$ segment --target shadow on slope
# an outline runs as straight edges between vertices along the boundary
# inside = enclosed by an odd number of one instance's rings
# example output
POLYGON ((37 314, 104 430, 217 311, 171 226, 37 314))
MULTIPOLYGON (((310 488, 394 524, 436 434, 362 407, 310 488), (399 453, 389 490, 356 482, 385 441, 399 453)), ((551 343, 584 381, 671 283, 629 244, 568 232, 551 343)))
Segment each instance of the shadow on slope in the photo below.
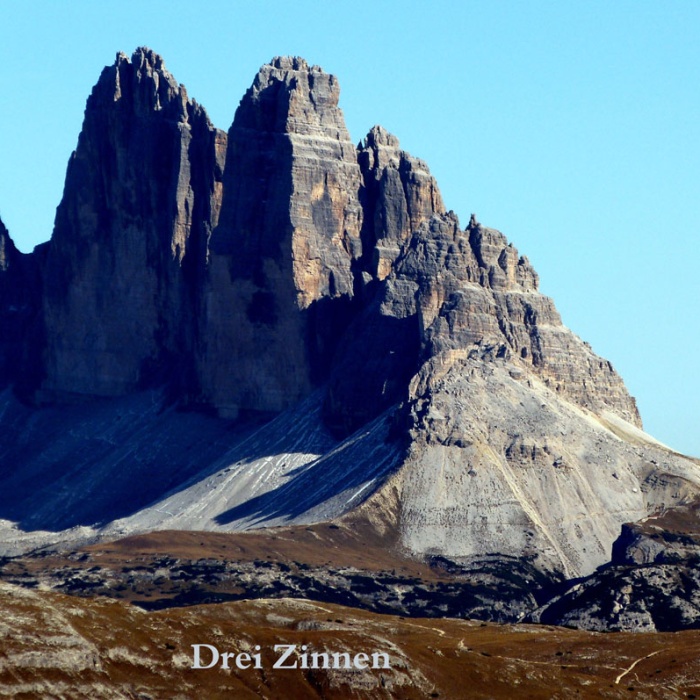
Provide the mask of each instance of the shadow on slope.
POLYGON ((0 395, 0 518, 15 521, 22 530, 45 530, 58 531, 81 525, 98 525, 137 511, 194 476, 203 474, 247 432, 245 428, 235 428, 227 421, 163 407, 161 395, 155 392, 67 407, 32 409, 20 404, 9 390, 0 395))
POLYGON ((357 505, 373 492, 382 479, 398 465, 402 452, 399 441, 390 441, 390 410, 362 428, 322 456, 287 473, 288 480, 277 487, 230 508, 216 517, 215 522, 220 525, 227 525, 237 521, 248 520, 248 526, 278 519, 292 520, 308 513, 308 520, 321 520, 334 517, 357 505))
MULTIPOLYGON (((331 437, 320 421, 321 392, 264 424, 249 422, 244 425, 163 406, 161 394, 154 392, 60 408, 31 409, 19 403, 9 391, 0 396, 0 518, 11 521, 26 532, 37 530, 60 531, 79 526, 103 526, 115 520, 133 517, 137 529, 151 529, 167 519, 168 506, 158 507, 165 501, 177 501, 180 510, 207 514, 197 529, 228 525, 244 518, 241 527, 250 527, 272 518, 293 519, 313 509, 307 520, 334 516, 348 504, 356 505, 373 490, 370 482, 390 470, 399 459, 398 447, 387 447, 388 418, 380 418, 340 444, 331 437), (236 504, 223 513, 227 503, 236 504)), ((184 521, 175 527, 189 527, 184 521)))

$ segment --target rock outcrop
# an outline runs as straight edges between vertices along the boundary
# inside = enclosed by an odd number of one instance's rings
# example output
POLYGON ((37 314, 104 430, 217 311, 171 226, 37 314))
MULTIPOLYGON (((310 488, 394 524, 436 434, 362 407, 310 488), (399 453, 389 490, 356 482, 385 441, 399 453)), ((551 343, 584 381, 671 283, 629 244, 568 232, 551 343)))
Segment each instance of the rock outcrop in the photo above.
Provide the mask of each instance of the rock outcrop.
POLYGON ((567 593, 554 599, 527 617, 527 621, 601 632, 617 632, 621 631, 648 632, 678 631, 685 629, 697 629, 700 625, 700 573, 695 560, 690 566, 649 565, 634 567, 618 567, 606 568, 572 587, 567 593))
POLYGON ((44 400, 63 400, 72 395, 112 396, 125 394, 147 385, 171 380, 187 386, 193 369, 198 290, 202 283, 208 237, 218 218, 225 135, 212 126, 203 108, 188 98, 187 93, 166 70, 160 57, 148 49, 138 49, 131 58, 119 53, 114 65, 105 68, 87 103, 84 122, 77 146, 69 161, 63 198, 58 208, 45 271, 44 315, 46 330, 44 400))
POLYGON ((336 362, 329 392, 328 415, 331 425, 343 421, 349 426, 359 425, 405 395, 408 381, 422 363, 426 368, 422 375, 426 381, 437 364, 442 374, 459 357, 501 358, 514 361, 520 372, 536 374, 547 386, 578 405, 599 412, 608 409, 635 425, 641 425, 636 406, 610 363, 596 356, 586 344, 564 327, 552 301, 537 291, 538 277, 525 257, 521 257, 500 232, 480 226, 474 218, 463 232, 452 214, 432 217, 416 230, 391 274, 343 342, 342 357, 336 362))
POLYGON ((388 276, 403 244, 424 224, 435 214, 443 214, 445 210, 439 190, 425 163, 401 150, 398 139, 380 126, 375 126, 369 132, 364 142, 358 148, 358 161, 362 171, 364 185, 361 196, 365 212, 362 235, 363 241, 363 269, 373 279, 382 280, 388 276))
POLYGON ((660 512, 639 522, 625 524, 613 545, 611 561, 586 579, 578 582, 562 594, 555 597, 529 616, 529 620, 596 631, 674 631, 700 627, 700 503, 697 499, 683 505, 660 512))

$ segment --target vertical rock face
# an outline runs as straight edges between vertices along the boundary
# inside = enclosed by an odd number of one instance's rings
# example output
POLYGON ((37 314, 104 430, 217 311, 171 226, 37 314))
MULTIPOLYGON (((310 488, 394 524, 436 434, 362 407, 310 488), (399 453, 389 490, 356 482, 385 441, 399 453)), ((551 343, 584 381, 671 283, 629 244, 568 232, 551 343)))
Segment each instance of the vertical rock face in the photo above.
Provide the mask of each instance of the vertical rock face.
POLYGON ((22 296, 22 284, 17 278, 17 271, 20 255, 1 220, 0 222, 0 389, 4 387, 12 378, 17 366, 18 345, 16 341, 18 337, 18 312, 23 301, 22 296))
POLYGON ((24 255, 17 250, 4 224, 0 220, 0 388, 4 388, 8 383, 33 383, 34 378, 27 375, 38 370, 30 366, 37 358, 33 357, 33 348, 29 343, 30 336, 36 341, 38 311, 41 303, 41 280, 38 261, 42 254, 43 247, 32 254, 24 255))
POLYGON ((364 209, 362 234, 363 254, 359 267, 364 290, 365 307, 346 333, 333 366, 325 406, 325 421, 338 436, 348 434, 405 396, 405 390, 409 380, 419 367, 420 331, 415 309, 414 280, 387 280, 382 287, 379 283, 387 278, 396 265, 403 247, 407 245, 414 232, 427 225, 435 215, 444 215, 444 207, 438 187, 426 164, 400 149, 398 139, 379 126, 374 126, 358 149, 358 160, 363 174, 363 187, 360 196, 364 209))
POLYGON ((445 210, 439 190, 425 163, 400 149, 398 139, 380 126, 374 126, 358 149, 358 161, 362 170, 364 186, 362 197, 365 208, 363 231, 364 267, 373 278, 381 280, 387 277, 403 243, 435 214, 443 214, 445 210))
POLYGON ((278 58, 262 68, 241 103, 229 132, 221 219, 211 241, 208 280, 204 303, 203 349, 199 364, 204 396, 224 414, 236 415, 240 409, 277 412, 302 397, 325 371, 354 293, 353 262, 361 256, 362 211, 357 195, 363 183, 354 150, 338 105, 339 87, 336 78, 300 59, 278 58))
POLYGON ((348 331, 333 370, 326 405, 326 417, 330 425, 343 432, 355 429, 399 399, 407 399, 408 380, 424 365, 432 368, 421 375, 430 378, 436 370, 441 377, 453 363, 465 357, 512 359, 522 373, 535 373, 548 387, 579 406, 598 412, 609 410, 634 425, 642 426, 636 406, 611 364, 595 355, 587 345, 564 326, 552 301, 537 291, 538 277, 525 257, 521 257, 500 232, 483 227, 473 217, 467 229, 461 231, 457 218, 451 214, 433 217, 415 231, 372 301, 348 331))
MULTIPOLYGON (((105 69, 88 101, 82 133, 71 160, 52 240, 29 256, 19 254, 0 223, 0 382, 35 386, 40 373, 44 400, 123 395, 148 385, 168 386, 183 403, 202 403, 224 415, 289 411, 267 425, 286 439, 295 424, 294 453, 308 457, 300 446, 316 433, 326 447, 292 489, 268 494, 307 462, 289 468, 286 451, 271 461, 277 438, 242 443, 237 461, 249 467, 264 453, 266 479, 228 476, 217 488, 235 488, 237 506, 225 512, 205 481, 179 495, 200 524, 205 503, 211 527, 229 527, 235 512, 282 518, 278 505, 292 493, 299 518, 342 510, 375 492, 384 522, 395 522, 402 545, 411 551, 469 558, 505 555, 538 560, 538 565, 576 575, 602 564, 621 525, 700 493, 700 470, 644 434, 635 403, 611 366, 563 325, 552 301, 539 292, 536 272, 502 234, 471 220, 465 229, 446 208, 426 165, 401 150, 397 138, 375 126, 357 149, 351 144, 338 103, 337 79, 297 58, 278 58, 262 68, 241 102, 228 135, 218 131, 148 48, 105 69), (319 473, 325 482, 310 498, 298 496, 319 473), (326 389, 309 398, 312 414, 300 400, 318 386, 326 389), (397 465, 396 472, 381 488, 378 483, 397 465), (336 445, 327 429, 348 441, 336 445), (299 503, 314 501, 304 514, 299 503)), ((197 453, 191 472, 211 475, 212 463, 197 453)), ((157 508, 144 521, 156 525, 167 511, 157 508)), ((51 448, 37 460, 38 470, 52 463, 51 448)), ((82 486, 88 494, 97 482, 91 473, 82 486)), ((145 427, 149 447, 157 432, 145 427)))
POLYGON ((69 394, 120 395, 147 383, 175 377, 179 383, 188 383, 191 376, 197 290, 203 274, 208 234, 218 215, 225 136, 211 125, 205 113, 165 69, 161 58, 148 49, 138 49, 130 59, 119 53, 114 65, 104 70, 88 101, 78 145, 69 162, 63 199, 58 209, 47 264, 44 310, 47 339, 44 397, 64 397, 69 394))
POLYGON ((3 222, 0 219, 0 272, 5 273, 16 260, 19 254, 3 222))

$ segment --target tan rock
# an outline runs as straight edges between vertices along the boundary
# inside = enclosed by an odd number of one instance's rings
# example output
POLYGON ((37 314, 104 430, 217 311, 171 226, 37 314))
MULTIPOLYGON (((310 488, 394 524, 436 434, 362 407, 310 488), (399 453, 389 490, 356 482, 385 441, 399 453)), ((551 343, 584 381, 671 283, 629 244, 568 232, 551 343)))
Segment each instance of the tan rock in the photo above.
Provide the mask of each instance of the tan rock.
POLYGON ((262 68, 240 105, 229 133, 221 220, 211 240, 208 279, 204 295, 203 343, 198 365, 204 397, 224 415, 237 415, 240 410, 280 411, 307 395, 328 362, 354 292, 353 260, 361 256, 362 210, 357 195, 361 185, 360 169, 338 105, 339 87, 336 78, 300 59, 278 58, 262 68))

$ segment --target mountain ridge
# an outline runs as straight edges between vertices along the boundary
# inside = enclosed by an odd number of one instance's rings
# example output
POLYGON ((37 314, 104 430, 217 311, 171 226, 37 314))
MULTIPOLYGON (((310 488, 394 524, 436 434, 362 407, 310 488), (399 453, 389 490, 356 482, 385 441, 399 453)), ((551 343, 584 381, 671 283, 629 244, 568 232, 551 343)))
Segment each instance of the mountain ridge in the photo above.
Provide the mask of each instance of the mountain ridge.
POLYGON ((59 541, 77 537, 111 537, 157 529, 235 529, 367 517, 378 527, 395 527, 400 545, 415 556, 442 555, 465 561, 487 555, 528 558, 542 571, 575 578, 606 562, 621 525, 690 501, 700 493, 699 466, 644 436, 636 404, 612 366, 564 326, 553 302, 538 291, 538 274, 501 233, 472 219, 464 229, 445 205, 426 164, 401 150, 398 139, 376 125, 356 148, 351 142, 338 103, 338 79, 298 58, 277 58, 260 69, 226 133, 215 128, 154 52, 141 48, 104 69, 89 100, 50 242, 27 258, 18 258, 1 228, 0 308, 8 319, 15 287, 29 299, 25 324, 11 326, 7 338, 20 337, 20 348, 0 342, 8 378, 29 407, 5 393, 0 442, 4 547, 22 549, 22 542, 59 541), (20 259, 35 270, 30 282, 14 284, 20 259))

